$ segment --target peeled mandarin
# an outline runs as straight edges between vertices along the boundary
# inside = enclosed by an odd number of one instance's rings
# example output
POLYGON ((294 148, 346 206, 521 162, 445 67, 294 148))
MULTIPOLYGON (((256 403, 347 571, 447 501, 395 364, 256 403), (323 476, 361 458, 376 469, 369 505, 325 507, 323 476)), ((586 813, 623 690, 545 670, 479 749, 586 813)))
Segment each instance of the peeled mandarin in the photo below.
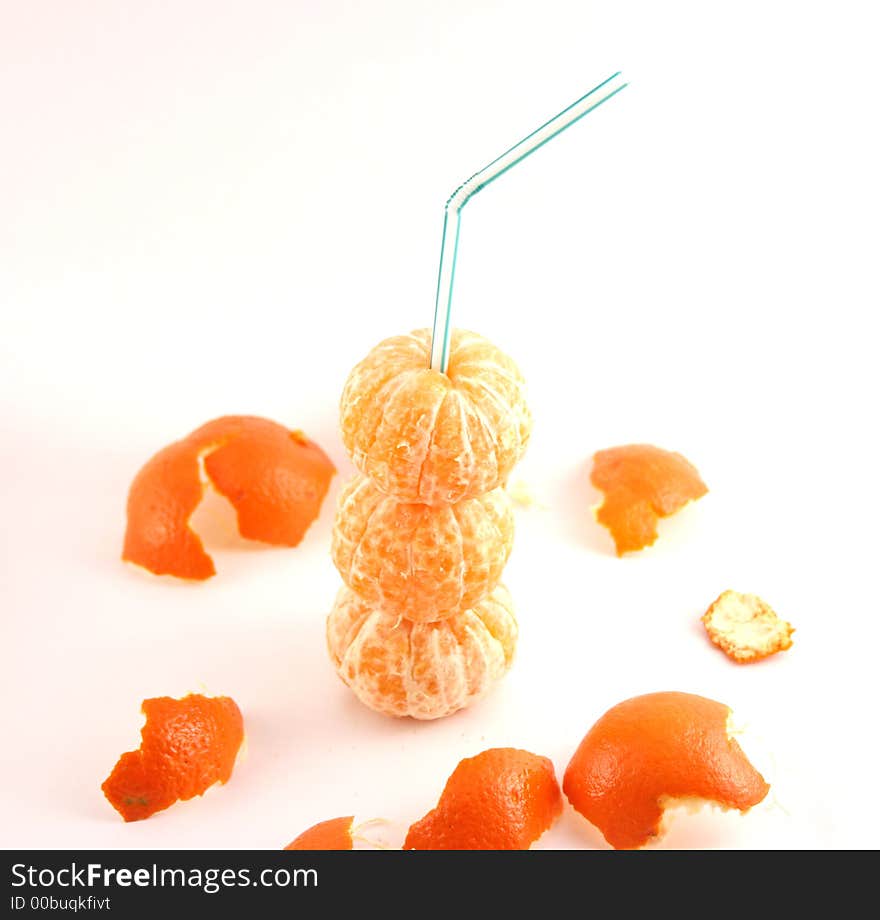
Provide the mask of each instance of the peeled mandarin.
POLYGON ((510 500, 502 488, 449 506, 402 503, 384 494, 367 478, 359 475, 344 488, 339 500, 332 541, 332 558, 345 583, 375 608, 417 622, 439 620, 467 610, 492 591, 497 586, 513 545, 514 520, 510 500))
POLYGON ((437 622, 417 623, 379 610, 349 589, 342 587, 327 621, 326 635, 329 653, 340 677, 363 703, 375 710, 389 715, 427 720, 446 716, 479 699, 510 668, 517 638, 517 627, 509 592, 500 584, 491 594, 472 609, 437 622))
POLYGON ((456 329, 452 334, 446 374, 430 368, 431 333, 426 328, 382 341, 353 369, 345 385, 339 408, 343 442, 358 470, 373 480, 380 490, 402 502, 453 503, 485 493, 504 485, 510 472, 525 451, 531 431, 531 416, 525 400, 524 381, 515 363, 497 347, 475 333, 456 329))

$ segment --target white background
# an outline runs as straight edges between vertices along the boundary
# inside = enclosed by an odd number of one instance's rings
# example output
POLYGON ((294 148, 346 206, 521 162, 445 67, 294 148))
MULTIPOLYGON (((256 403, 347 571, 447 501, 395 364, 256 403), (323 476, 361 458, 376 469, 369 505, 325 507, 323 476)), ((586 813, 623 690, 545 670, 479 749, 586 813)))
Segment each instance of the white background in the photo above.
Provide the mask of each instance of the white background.
MULTIPOLYGON (((457 761, 493 745, 519 746, 552 757, 560 775, 584 732, 613 703, 645 691, 680 688, 725 701, 751 726, 773 799, 747 816, 707 814, 675 822, 667 847, 859 847, 876 845, 877 551, 878 69, 872 3, 396 2, 3 2, 0 6, 0 336, 2 565, 2 845, 6 847, 280 847, 313 822, 342 814, 388 819, 372 835, 392 848, 432 805, 457 761), (335 497, 351 470, 336 430, 337 401, 349 369, 381 338, 431 323, 443 203, 459 182, 618 68, 632 85, 481 194, 464 212, 454 321, 485 334, 515 357, 528 378, 535 423, 532 449, 517 473, 543 505, 518 512, 517 543, 506 574, 522 623, 518 660, 508 677, 478 706, 438 723, 395 722, 366 710, 336 678, 324 652, 323 623, 339 582, 328 553, 335 497), (340 470, 320 518, 297 550, 250 547, 227 533, 218 507, 199 517, 219 575, 199 586, 149 576, 119 561, 128 484, 150 454, 213 416, 254 413, 303 429, 325 447, 340 470), (139 823, 124 825, 99 789, 120 753, 137 746, 142 698, 201 690, 234 696, 245 714, 249 750, 228 785, 139 823), (588 459, 597 448, 642 440, 682 452, 700 468, 711 493, 666 523, 654 548, 620 561, 592 517, 588 459), (738 668, 706 641, 698 617, 724 588, 759 593, 797 628, 793 649, 764 663, 738 668)), ((568 808, 540 847, 604 847, 601 836, 568 808)))

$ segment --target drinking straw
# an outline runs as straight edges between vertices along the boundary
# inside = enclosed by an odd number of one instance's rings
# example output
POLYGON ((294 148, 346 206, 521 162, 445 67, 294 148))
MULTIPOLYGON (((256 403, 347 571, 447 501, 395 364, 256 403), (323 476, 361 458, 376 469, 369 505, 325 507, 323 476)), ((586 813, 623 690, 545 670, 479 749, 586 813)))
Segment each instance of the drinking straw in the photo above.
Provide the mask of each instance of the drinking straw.
POLYGON ((446 201, 432 336, 430 367, 445 373, 448 361, 452 293, 458 248, 461 212, 467 202, 477 193, 511 168, 628 85, 618 71, 570 105, 461 184, 446 201))

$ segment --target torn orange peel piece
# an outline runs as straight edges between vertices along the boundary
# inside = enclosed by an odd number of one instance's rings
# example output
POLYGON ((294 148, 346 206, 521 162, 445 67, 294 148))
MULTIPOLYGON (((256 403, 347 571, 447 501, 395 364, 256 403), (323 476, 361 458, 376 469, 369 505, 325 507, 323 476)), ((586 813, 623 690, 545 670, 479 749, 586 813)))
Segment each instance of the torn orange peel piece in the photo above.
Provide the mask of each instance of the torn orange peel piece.
POLYGON ((409 828, 403 848, 422 850, 526 850, 550 828, 562 812, 562 797, 552 762, 547 758, 522 750, 510 748, 493 748, 461 761, 449 778, 436 807, 409 828))
POLYGON ((108 800, 126 822, 142 820, 180 800, 187 800, 202 794, 215 783, 225 784, 229 779, 244 737, 243 717, 236 703, 228 697, 208 697, 198 694, 191 694, 180 699, 161 697, 144 700, 142 706, 146 721, 141 731, 142 741, 140 749, 123 754, 101 788, 108 800))
POLYGON ((699 799, 744 813, 764 799, 770 788, 731 736, 729 727, 730 709, 723 704, 701 696, 679 692, 661 692, 639 696, 620 703, 604 714, 585 736, 564 772, 563 789, 573 807, 601 831, 608 843, 616 849, 637 849, 659 837, 665 807, 681 799, 699 799))
POLYGON ((760 660, 791 647, 794 629, 791 624, 779 618, 773 609, 757 595, 739 593, 727 589, 716 599, 701 618, 710 640, 736 663, 743 664, 760 660))
POLYGON ((335 470, 326 454, 303 434, 266 419, 249 416, 226 416, 212 421, 155 454, 137 474, 130 489, 127 506, 127 523, 122 558, 155 573, 202 581, 215 574, 214 563, 188 522, 203 498, 204 488, 200 464, 212 486, 236 508, 239 533, 246 538, 275 545, 296 546, 317 516, 335 470))
POLYGON ((303 832, 283 849, 287 850, 353 850, 353 816, 345 816, 320 822, 303 832))
POLYGON ((706 494, 708 490, 694 466, 680 454, 645 444, 632 444, 599 451, 594 455, 591 482, 605 496, 596 513, 596 520, 610 531, 615 543, 617 555, 640 550, 653 544, 657 538, 657 521, 676 512, 689 502, 706 494))

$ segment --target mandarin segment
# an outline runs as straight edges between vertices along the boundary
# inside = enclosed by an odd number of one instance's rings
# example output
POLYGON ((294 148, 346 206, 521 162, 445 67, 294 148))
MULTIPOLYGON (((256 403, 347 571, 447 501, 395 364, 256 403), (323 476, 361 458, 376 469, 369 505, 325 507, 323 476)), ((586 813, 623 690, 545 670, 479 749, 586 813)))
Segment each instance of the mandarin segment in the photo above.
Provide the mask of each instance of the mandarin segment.
POLYGON ((275 545, 296 546, 317 516, 336 468, 323 451, 304 435, 268 420, 249 416, 226 416, 212 421, 157 453, 138 473, 130 489, 127 506, 127 522, 122 558, 156 573, 203 581, 215 574, 215 567, 188 523, 204 493, 200 463, 209 481, 236 509, 239 531, 243 537, 275 545))
POLYGON ((645 444, 632 444, 599 451, 594 455, 591 481, 605 496, 596 514, 597 520, 611 532, 618 556, 650 546, 657 540, 657 519, 673 514, 689 502, 704 496, 708 490, 694 466, 680 454, 645 444))
POLYGON ((756 595, 726 590, 718 597, 703 615, 702 622, 711 641, 736 663, 742 664, 760 660, 792 646, 791 634, 795 631, 791 624, 781 619, 769 605, 756 595))
POLYGON ((451 503, 480 495, 502 486, 527 446, 531 429, 531 416, 525 400, 524 381, 514 362, 487 340, 469 331, 453 331, 446 374, 429 368, 431 333, 425 329, 381 341, 351 372, 341 397, 340 416, 343 442, 357 468, 375 482, 379 489, 402 502, 451 503))
POLYGON ((429 720, 449 715, 483 696, 492 685, 506 673, 512 661, 517 637, 517 628, 509 592, 500 584, 491 594, 472 609, 435 622, 418 623, 380 611, 348 588, 342 588, 327 621, 326 631, 328 650, 338 674, 362 702, 374 710, 395 716, 429 720))
POLYGON ((187 800, 203 793, 215 783, 226 783, 230 777, 244 737, 243 718, 233 699, 192 694, 180 699, 163 697, 144 700, 142 707, 146 722, 141 731, 142 743, 138 750, 123 754, 102 787, 105 796, 126 822, 144 819, 180 800, 187 800))
POLYGON ((502 489, 451 505, 403 504, 385 495, 368 479, 360 475, 350 482, 340 495, 332 542, 332 558, 347 585, 375 607, 391 615, 402 616, 416 622, 439 620, 470 609, 495 588, 512 549, 514 523, 510 500, 502 489))
POLYGON ((311 850, 316 851, 339 850, 353 850, 352 828, 354 816, 346 816, 320 822, 303 832, 283 849, 288 850, 311 850))
POLYGON ((639 696, 619 703, 603 715, 585 736, 566 769, 562 788, 574 808, 599 829, 610 845, 617 849, 639 849, 660 834, 664 806, 678 799, 701 799, 744 813, 764 799, 770 789, 727 729, 731 710, 723 704, 691 693, 662 692, 639 696))
POLYGON ((550 759, 526 751, 510 748, 494 748, 461 761, 449 778, 436 807, 410 827, 404 845, 404 849, 433 850, 525 850, 551 827, 562 811, 562 796, 550 759))

